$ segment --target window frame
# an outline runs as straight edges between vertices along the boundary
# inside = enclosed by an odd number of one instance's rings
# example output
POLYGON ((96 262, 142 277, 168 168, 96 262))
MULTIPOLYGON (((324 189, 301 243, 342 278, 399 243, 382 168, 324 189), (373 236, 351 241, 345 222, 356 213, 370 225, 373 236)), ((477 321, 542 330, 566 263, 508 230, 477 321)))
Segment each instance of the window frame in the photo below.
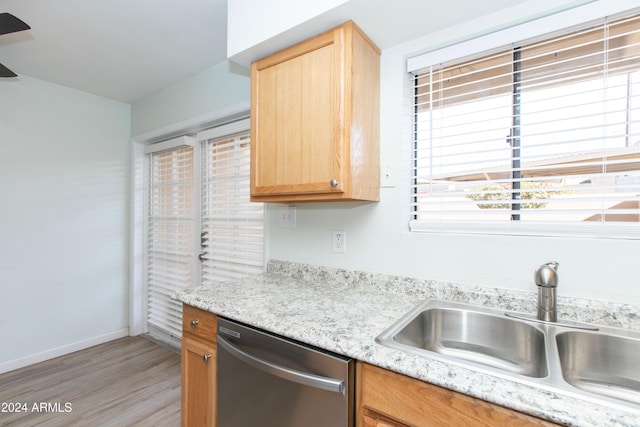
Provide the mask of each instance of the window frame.
MULTIPOLYGON (((406 66, 410 91, 414 89, 413 80, 418 72, 427 68, 432 64, 451 62, 462 62, 471 58, 501 52, 511 47, 540 40, 548 39, 574 29, 601 22, 605 16, 612 21, 620 17, 639 13, 640 9, 628 9, 629 5, 619 4, 617 10, 612 10, 600 2, 539 19, 440 49, 407 58, 406 66)), ((416 184, 415 157, 410 153, 408 157, 412 163, 410 168, 411 194, 409 230, 415 232, 469 234, 565 237, 587 237, 629 239, 640 239, 640 228, 638 223, 578 223, 560 222, 530 223, 518 221, 431 221, 417 220, 414 211, 416 196, 413 190, 416 184)), ((416 120, 412 120, 412 135, 410 143, 411 150, 415 150, 418 143, 416 136, 416 120)), ((411 114, 414 118, 417 114, 415 102, 411 102, 412 109, 411 114)), ((411 93, 411 97, 415 99, 416 93, 411 93)))

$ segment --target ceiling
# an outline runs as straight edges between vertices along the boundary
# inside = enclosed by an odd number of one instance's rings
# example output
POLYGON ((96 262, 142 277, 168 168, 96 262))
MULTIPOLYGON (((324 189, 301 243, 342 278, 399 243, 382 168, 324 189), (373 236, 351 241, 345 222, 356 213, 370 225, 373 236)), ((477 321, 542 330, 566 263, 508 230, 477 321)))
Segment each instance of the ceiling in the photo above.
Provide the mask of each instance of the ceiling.
MULTIPOLYGON (((31 30, 0 36, 0 62, 19 75, 28 76, 128 103, 202 71, 227 59, 227 0, 0 0, 0 12, 10 12, 31 26, 31 30)), ((444 3, 437 0, 393 0, 394 8, 389 8, 390 0, 348 0, 324 15, 282 33, 231 58, 235 62, 247 66, 252 60, 349 19, 354 19, 379 47, 383 49, 425 34, 480 19, 493 23, 514 24, 495 14, 502 13, 511 17, 519 14, 529 16, 595 0, 453 0, 444 3)), ((245 18, 254 20, 254 25, 267 25, 262 16, 251 16, 250 9, 245 18)), ((274 8, 287 2, 297 4, 294 0, 280 0, 269 7, 274 8)), ((285 11, 273 10, 275 16, 285 11)))
POLYGON ((0 0, 0 12, 10 12, 31 26, 31 30, 0 36, 0 62, 19 75, 26 75, 128 103, 140 97, 169 85, 221 62, 226 58, 227 0, 0 0))

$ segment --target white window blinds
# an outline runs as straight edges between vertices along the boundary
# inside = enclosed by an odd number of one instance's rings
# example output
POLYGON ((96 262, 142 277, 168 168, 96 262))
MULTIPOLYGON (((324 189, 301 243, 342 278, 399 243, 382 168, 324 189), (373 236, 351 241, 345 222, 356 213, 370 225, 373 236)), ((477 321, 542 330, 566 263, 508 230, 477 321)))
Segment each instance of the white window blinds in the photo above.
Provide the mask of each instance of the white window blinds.
POLYGON ((171 299, 174 293, 181 289, 193 286, 195 263, 194 243, 196 238, 195 226, 194 181, 194 147, 189 146, 149 153, 148 241, 147 248, 147 279, 148 325, 176 337, 181 337, 182 304, 171 299))
MULTIPOLYGON (((264 226, 263 203, 250 203, 249 166, 250 138, 248 129, 228 136, 212 137, 203 141, 202 172, 202 269, 202 284, 210 284, 214 282, 238 278, 244 275, 262 273, 264 268, 264 226)), ((244 129, 249 125, 246 121, 244 129)))
POLYGON ((516 43, 508 48, 461 61, 433 65, 414 73, 414 131, 411 230, 460 230, 470 232, 528 230, 525 234, 581 234, 620 237, 639 237, 640 207, 640 17, 634 16, 600 24, 533 42, 516 43))

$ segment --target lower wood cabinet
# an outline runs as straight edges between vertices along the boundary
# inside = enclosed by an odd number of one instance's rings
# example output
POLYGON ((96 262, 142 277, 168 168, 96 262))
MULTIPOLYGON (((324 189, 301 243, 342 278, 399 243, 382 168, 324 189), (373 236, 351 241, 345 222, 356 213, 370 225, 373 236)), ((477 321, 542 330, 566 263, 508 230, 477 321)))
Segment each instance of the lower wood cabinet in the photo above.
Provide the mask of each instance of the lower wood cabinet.
POLYGON ((394 421, 383 416, 375 412, 365 408, 361 415, 361 426, 366 427, 405 427, 408 425, 398 422, 394 421))
MULTIPOLYGON (((356 379, 356 427, 423 427, 448 425, 455 426, 517 427, 528 426, 556 426, 556 424, 412 378, 362 362, 357 362, 356 379)), ((182 360, 182 396, 181 421, 182 427, 207 427, 216 426, 216 338, 217 318, 215 314, 184 304, 183 315, 182 360)))
POLYGON ((489 427, 510 426, 555 426, 556 424, 437 386, 358 361, 357 370, 357 427, 400 427, 404 426, 421 427, 450 425, 455 426, 485 426, 489 427))
POLYGON ((183 315, 182 357, 181 388, 182 399, 181 404, 181 427, 211 427, 216 425, 216 316, 212 313, 201 310, 184 304, 183 315))

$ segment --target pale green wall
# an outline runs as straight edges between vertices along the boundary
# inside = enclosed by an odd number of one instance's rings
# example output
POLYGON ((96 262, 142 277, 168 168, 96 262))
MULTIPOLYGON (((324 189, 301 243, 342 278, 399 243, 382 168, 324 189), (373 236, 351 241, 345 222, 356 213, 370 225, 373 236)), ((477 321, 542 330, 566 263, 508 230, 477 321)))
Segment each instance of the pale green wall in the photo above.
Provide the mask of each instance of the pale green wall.
POLYGON ((66 349, 70 351, 86 342, 126 335, 128 326, 128 283, 130 132, 130 109, 129 105, 28 77, 21 76, 0 83, 0 332, 3 340, 0 349, 0 371, 13 368, 23 359, 66 349))

